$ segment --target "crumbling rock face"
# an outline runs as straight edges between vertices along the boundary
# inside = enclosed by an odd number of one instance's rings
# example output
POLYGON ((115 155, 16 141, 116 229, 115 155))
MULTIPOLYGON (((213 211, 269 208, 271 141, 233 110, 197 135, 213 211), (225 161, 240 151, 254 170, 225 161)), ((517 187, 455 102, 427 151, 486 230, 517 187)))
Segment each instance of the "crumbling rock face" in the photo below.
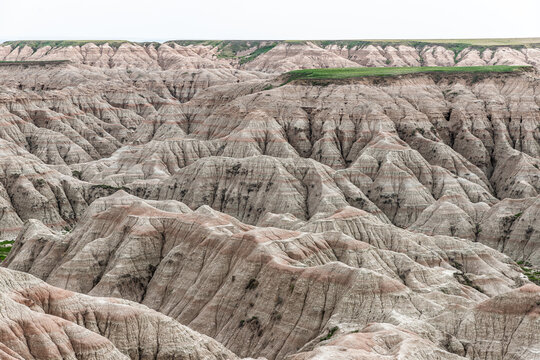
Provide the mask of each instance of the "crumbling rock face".
POLYGON ((319 343, 313 350, 308 351, 304 351, 286 358, 288 360, 311 360, 333 358, 348 360, 364 359, 368 360, 419 359, 444 360, 457 360, 466 358, 443 350, 436 347, 429 341, 418 336, 412 332, 400 329, 390 324, 371 324, 360 330, 356 329, 344 334, 336 335, 336 338, 319 343))
POLYGON ((24 221, 28 219, 39 219, 48 226, 58 229, 72 225, 84 211, 87 207, 85 186, 79 181, 58 171, 42 162, 37 158, 14 144, 0 139, 0 231, 1 235, 0 239, 5 240, 14 238, 21 229, 24 221))
POLYGON ((51 286, 30 275, 5 269, 0 269, 0 301, 2 309, 0 316, 0 358, 5 359, 89 359, 190 359, 194 360, 211 359, 236 359, 235 355, 213 340, 193 331, 170 318, 141 305, 121 299, 98 298, 75 293, 51 286))
POLYGON ((538 357, 538 352, 540 348, 538 335, 532 335, 537 332, 540 312, 540 287, 533 284, 528 284, 510 292, 505 293, 480 303, 471 309, 465 310, 457 308, 452 309, 453 315, 446 314, 440 319, 444 326, 450 327, 455 326, 456 320, 447 322, 447 318, 458 319, 460 325, 456 336, 464 346, 466 356, 470 358, 491 358, 493 353, 497 353, 499 358, 511 358, 534 359, 538 357), (477 342, 480 337, 483 341, 477 342))
MULTIPOLYGON (((5 264, 10 268, 29 272, 56 286, 93 295, 111 295, 140 302, 216 339, 239 355, 278 358, 297 352, 307 343, 321 341, 333 327, 359 329, 371 322, 392 324, 412 333, 411 338, 421 337, 426 356, 443 356, 448 351, 462 355, 474 349, 464 349, 457 337, 460 333, 458 319, 447 314, 455 307, 470 309, 490 297, 508 293, 512 288, 528 282, 507 257, 483 245, 448 237, 431 237, 402 230, 384 223, 372 214, 353 208, 337 212, 327 218, 309 221, 296 230, 249 226, 204 205, 195 211, 176 201, 144 201, 124 192, 94 201, 77 227, 67 236, 52 232, 38 222, 27 222, 5 264), (432 319, 445 316, 456 324, 452 332, 432 319)), ((529 331, 535 322, 529 326, 518 331, 529 331)), ((487 352, 484 348, 473 351, 487 352)))
POLYGON ((457 55, 445 47, 359 46, 280 43, 249 61, 223 57, 214 46, 166 44, 160 46, 129 44, 37 49, 0 47, 0 60, 70 59, 70 63, 0 66, 0 240, 16 239, 5 266, 44 279, 49 285, 21 273, 0 270, 1 300, 12 310, 0 315, 0 330, 6 324, 0 357, 29 358, 42 349, 47 358, 233 358, 237 355, 279 359, 370 358, 395 359, 534 359, 538 357, 538 288, 531 283, 516 263, 539 266, 536 205, 540 190, 539 80, 536 72, 502 74, 412 75, 322 82, 297 81, 285 84, 278 72, 305 67, 361 66, 459 65, 540 63, 537 49, 466 49, 457 55))
POLYGON ((349 201, 357 206, 379 215, 383 220, 387 219, 377 208, 358 188, 330 168, 309 159, 284 159, 263 156, 238 159, 226 157, 206 158, 178 171, 173 177, 162 182, 133 183, 131 187, 134 193, 146 198, 157 199, 172 199, 181 201, 194 208, 207 204, 217 210, 222 211, 248 223, 256 223, 262 215, 268 212, 279 213, 289 213, 301 219, 308 219, 321 214, 335 211, 349 205, 349 201))
POLYGON ((517 260, 530 263, 536 266, 540 266, 538 223, 540 217, 539 210, 540 203, 538 197, 533 198, 519 199, 506 199, 500 202, 489 210, 483 219, 479 226, 479 230, 478 241, 507 254, 517 260))
MULTIPOLYGON (((195 43, 183 45, 173 42, 150 44, 124 43, 117 45, 88 43, 79 45, 53 47, 48 45, 34 49, 27 45, 0 45, 0 61, 36 61, 69 60, 74 63, 103 68, 119 68, 153 70, 192 69, 227 69, 236 68, 276 73, 305 68, 350 67, 367 66, 474 66, 497 65, 529 65, 538 66, 540 62, 540 50, 536 47, 523 46, 519 48, 504 46, 497 46, 481 49, 470 47, 460 50, 455 50, 449 45, 428 43, 416 46, 364 42, 359 44, 343 45, 339 41, 318 43, 313 41, 297 42, 282 42, 266 42, 275 45, 267 52, 263 52, 246 62, 236 57, 223 56, 221 46, 215 44, 195 43)), ((256 51, 257 47, 252 47, 236 54, 246 56, 256 51)))

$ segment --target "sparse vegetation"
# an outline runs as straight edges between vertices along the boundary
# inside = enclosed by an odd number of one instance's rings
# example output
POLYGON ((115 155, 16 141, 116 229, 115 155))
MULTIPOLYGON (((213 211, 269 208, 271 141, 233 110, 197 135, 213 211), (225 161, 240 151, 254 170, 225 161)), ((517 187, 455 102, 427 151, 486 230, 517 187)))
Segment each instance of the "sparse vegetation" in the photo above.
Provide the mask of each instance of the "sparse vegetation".
POLYGON ((482 230, 479 223, 476 223, 475 226, 474 231, 475 237, 476 242, 478 239, 479 234, 483 231, 482 230))
POLYGON ((531 282, 535 283, 536 285, 540 285, 540 270, 534 268, 530 262, 522 261, 515 262, 519 265, 523 272, 531 282))
POLYGON ((326 336, 320 339, 320 342, 328 340, 332 337, 339 328, 337 326, 330 328, 326 336))
POLYGON ((78 179, 81 179, 82 173, 82 172, 77 170, 73 170, 72 172, 72 176, 78 179))
POLYGON ((14 242, 13 240, 3 240, 5 241, 0 241, 0 261, 3 261, 8 255, 11 249, 14 242))
POLYGON ((471 287, 478 291, 482 293, 484 292, 479 286, 475 285, 465 272, 461 271, 453 273, 454 278, 460 283, 463 285, 471 287))
POLYGON ((130 190, 129 188, 123 186, 119 187, 112 186, 104 184, 96 184, 91 186, 92 189, 102 189, 114 191, 123 190, 127 192, 131 191, 130 190))
POLYGON ((264 46, 258 48, 250 54, 246 56, 241 57, 240 60, 240 64, 243 64, 249 62, 253 60, 260 55, 265 53, 269 51, 274 48, 277 44, 278 43, 275 43, 270 45, 264 46))
MULTIPOLYGON (((334 45, 350 48, 357 47, 364 47, 369 45, 385 47, 386 46, 409 46, 417 48, 422 48, 426 46, 442 46, 455 52, 460 51, 466 48, 471 48, 480 50, 484 48, 494 48, 503 46, 514 47, 540 47, 540 38, 493 38, 491 39, 422 39, 412 40, 402 39, 372 40, 318 40, 310 41, 324 47, 334 45)), ((304 44, 307 41, 296 41, 304 44)))
POLYGON ((342 79, 349 79, 374 76, 393 76, 426 73, 424 74, 436 73, 453 74, 476 73, 508 73, 526 71, 533 69, 529 66, 514 66, 498 65, 496 66, 480 66, 458 67, 375 67, 353 68, 331 68, 309 69, 297 70, 289 72, 285 74, 285 83, 297 80, 319 80, 342 79))
POLYGON ((245 288, 247 290, 252 290, 257 288, 259 284, 259 282, 255 279, 251 278, 245 288))
POLYGON ((169 41, 165 44, 177 44, 182 46, 197 45, 205 45, 215 47, 217 48, 217 58, 235 58, 239 59, 240 64, 244 64, 253 60, 260 55, 267 52, 276 46, 280 42, 274 41, 239 40, 227 40, 223 41, 211 40, 172 40, 174 41, 169 41), (249 50, 254 48, 254 50, 246 54, 249 50), (240 53, 244 53, 244 55, 240 55, 240 53))

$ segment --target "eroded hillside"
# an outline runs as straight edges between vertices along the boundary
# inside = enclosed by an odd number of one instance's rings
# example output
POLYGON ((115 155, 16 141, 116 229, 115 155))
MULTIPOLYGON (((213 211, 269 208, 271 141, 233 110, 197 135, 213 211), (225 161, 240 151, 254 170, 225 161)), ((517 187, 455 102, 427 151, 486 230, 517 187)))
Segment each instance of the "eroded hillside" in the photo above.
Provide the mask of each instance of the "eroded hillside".
POLYGON ((0 314, 0 336, 10 359, 38 357, 35 347, 46 349, 49 357, 100 358, 100 352, 110 352, 110 358, 215 358, 320 359, 328 357, 351 359, 536 359, 540 353, 539 288, 540 244, 540 77, 535 67, 540 54, 534 46, 460 49, 457 54, 448 47, 366 44, 262 42, 235 48, 222 44, 170 42, 162 45, 129 43, 61 45, 9 44, 0 47, 0 60, 13 61, 0 67, 0 240, 16 240, 0 274, 5 300, 17 312, 0 314), (423 65, 535 65, 518 71, 429 73, 330 79, 289 79, 281 72, 305 67, 416 66, 423 65), (33 343, 17 341, 18 333, 26 334, 32 318, 43 322, 33 343), (91 333, 94 342, 63 348, 60 344, 91 333), (118 319, 108 320, 117 305, 123 307, 118 319), (62 59, 70 62, 39 62, 62 59), (123 298, 107 300, 95 296, 123 298))
POLYGON ((0 44, 0 61, 45 61, 68 60, 74 63, 104 68, 138 68, 147 70, 204 69, 232 68, 277 73, 298 69, 313 68, 329 68, 366 66, 370 67, 423 66, 473 66, 496 65, 525 65, 540 66, 540 38, 524 39, 424 40, 380 40, 316 41, 170 41, 163 43, 137 43, 125 41, 15 41, 0 44))

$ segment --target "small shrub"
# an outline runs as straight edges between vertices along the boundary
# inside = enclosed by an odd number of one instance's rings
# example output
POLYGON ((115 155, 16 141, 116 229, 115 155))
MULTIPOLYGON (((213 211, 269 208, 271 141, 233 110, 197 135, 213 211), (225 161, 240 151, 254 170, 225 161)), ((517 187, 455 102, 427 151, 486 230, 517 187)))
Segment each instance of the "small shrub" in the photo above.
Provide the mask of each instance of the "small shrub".
POLYGON ((251 278, 245 288, 247 290, 253 290, 257 288, 259 284, 259 283, 256 279, 252 278, 252 280, 251 278))
POLYGON ((72 172, 72 176, 78 179, 81 179, 82 173, 82 172, 77 170, 73 170, 72 172))
POLYGON ((530 262, 522 261, 518 261, 517 263, 520 267, 529 280, 537 285, 540 285, 540 270, 537 270, 533 268, 531 263, 530 262))
POLYGON ((320 339, 320 342, 330 339, 335 333, 339 328, 336 326, 332 328, 328 331, 328 334, 324 337, 320 339))
POLYGON ((475 240, 477 240, 479 235, 482 231, 481 226, 480 228, 480 224, 476 223, 478 224, 475 224, 474 232, 475 236, 475 240))

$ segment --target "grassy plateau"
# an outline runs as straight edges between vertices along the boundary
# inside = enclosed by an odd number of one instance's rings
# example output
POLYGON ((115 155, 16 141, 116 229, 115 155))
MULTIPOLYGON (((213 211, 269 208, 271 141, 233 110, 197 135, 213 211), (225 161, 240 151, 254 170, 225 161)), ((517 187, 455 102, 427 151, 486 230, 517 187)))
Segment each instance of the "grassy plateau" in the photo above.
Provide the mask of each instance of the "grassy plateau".
POLYGON ((430 73, 444 73, 449 74, 472 73, 506 73, 526 71, 532 67, 526 66, 515 66, 498 65, 494 66, 447 67, 374 67, 352 68, 331 68, 309 69, 297 70, 285 73, 286 83, 296 80, 319 80, 348 79, 375 76, 391 76, 411 74, 430 73))

